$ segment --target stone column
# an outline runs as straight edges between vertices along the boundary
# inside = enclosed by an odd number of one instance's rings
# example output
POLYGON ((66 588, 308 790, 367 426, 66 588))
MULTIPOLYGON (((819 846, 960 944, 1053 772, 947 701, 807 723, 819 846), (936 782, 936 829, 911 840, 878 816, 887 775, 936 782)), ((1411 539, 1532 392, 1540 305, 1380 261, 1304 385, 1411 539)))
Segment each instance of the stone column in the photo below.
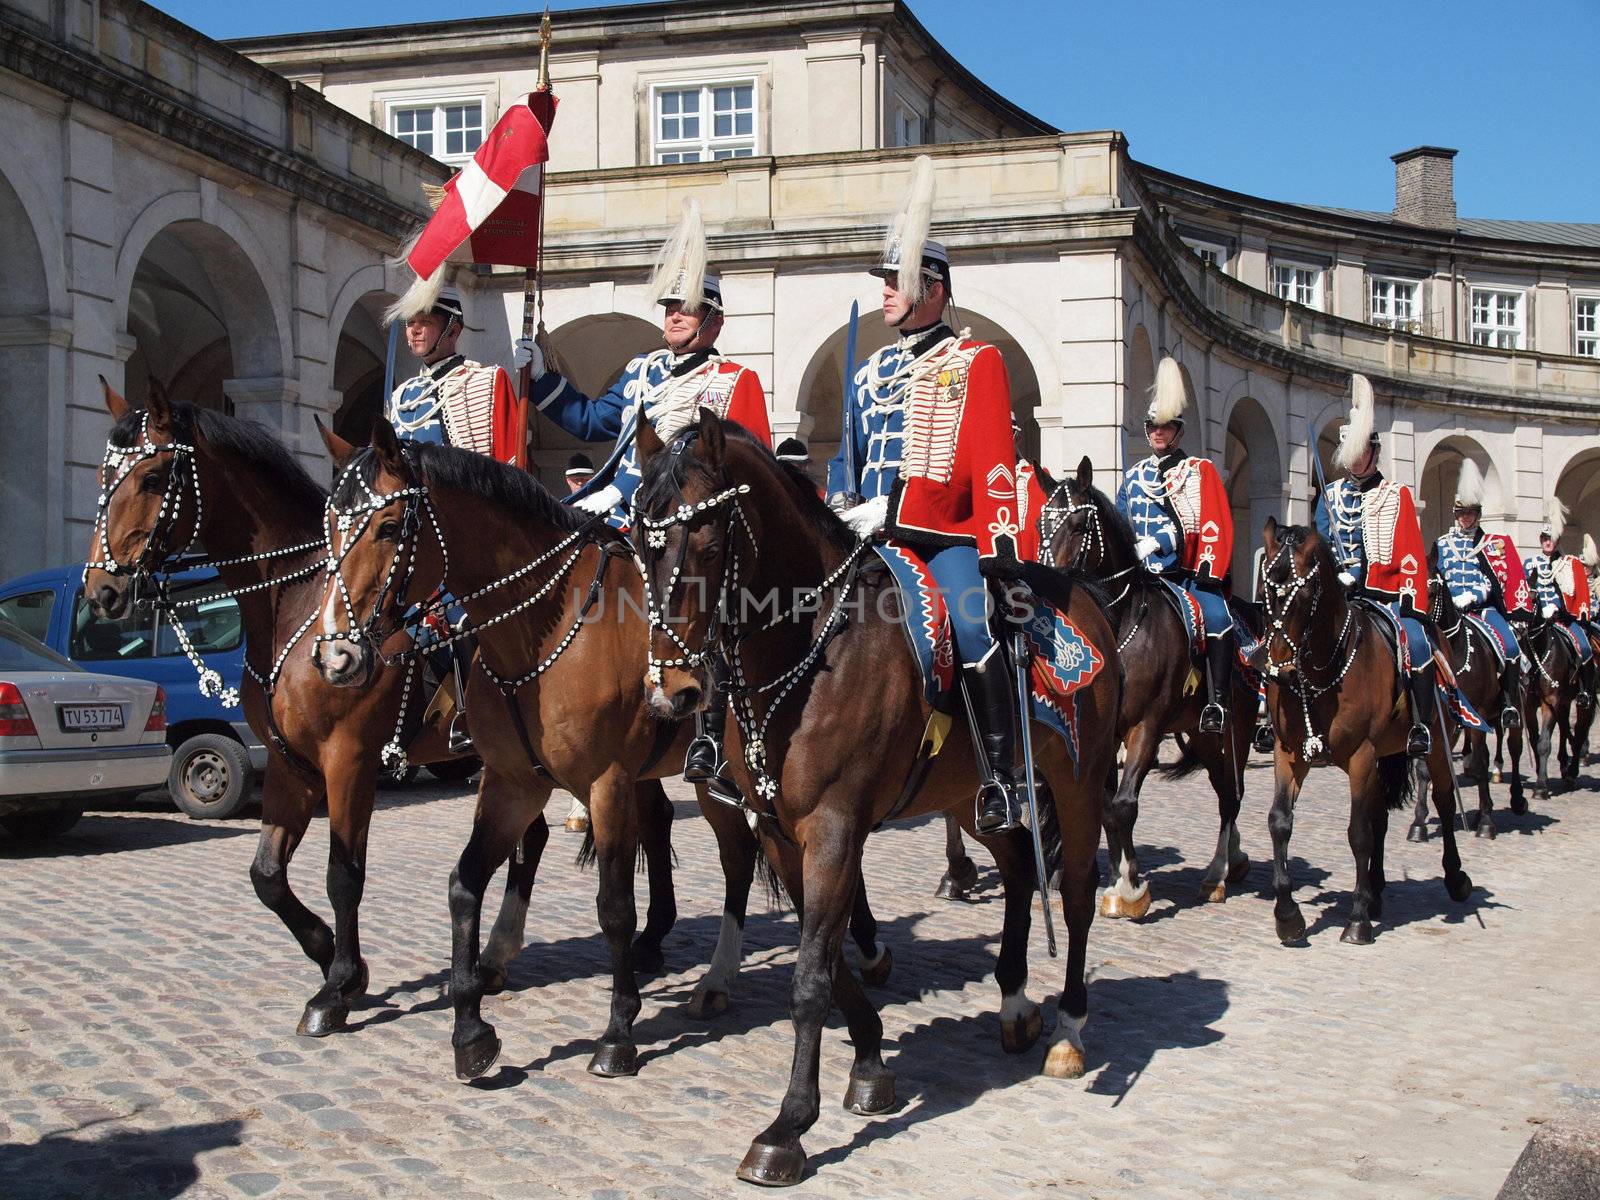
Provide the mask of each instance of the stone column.
POLYGON ((1057 271, 1057 362, 1061 385, 1059 402, 1052 405, 1046 392, 1035 415, 1040 428, 1040 454, 1042 463, 1053 472, 1075 468, 1080 457, 1087 453, 1095 464, 1098 486, 1115 490, 1126 388, 1126 356, 1122 274, 1126 269, 1111 249, 1062 254, 1057 271))

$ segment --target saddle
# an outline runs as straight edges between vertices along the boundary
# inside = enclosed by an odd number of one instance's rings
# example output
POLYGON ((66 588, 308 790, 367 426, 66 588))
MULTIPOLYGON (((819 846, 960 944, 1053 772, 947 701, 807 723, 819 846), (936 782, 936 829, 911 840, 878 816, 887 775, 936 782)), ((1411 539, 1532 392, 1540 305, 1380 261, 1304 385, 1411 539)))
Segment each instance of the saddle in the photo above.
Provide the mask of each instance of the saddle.
POLYGON ((1508 659, 1507 648, 1501 641, 1499 636, 1485 620, 1473 613, 1465 613, 1463 617, 1470 630, 1478 634, 1483 642, 1488 646, 1497 663, 1495 674, 1499 674, 1505 667, 1508 659))
MULTIPOLYGON (((1398 617, 1385 605, 1359 595, 1352 601, 1379 617, 1378 628, 1395 659, 1398 691, 1396 706, 1402 703, 1406 694, 1405 680, 1415 664, 1421 665, 1414 657, 1417 650, 1408 643, 1398 617)), ((1490 729, 1490 724, 1476 710, 1461 690, 1449 664, 1441 654, 1431 653, 1435 669, 1435 686, 1442 709, 1464 727, 1481 732, 1490 729)))

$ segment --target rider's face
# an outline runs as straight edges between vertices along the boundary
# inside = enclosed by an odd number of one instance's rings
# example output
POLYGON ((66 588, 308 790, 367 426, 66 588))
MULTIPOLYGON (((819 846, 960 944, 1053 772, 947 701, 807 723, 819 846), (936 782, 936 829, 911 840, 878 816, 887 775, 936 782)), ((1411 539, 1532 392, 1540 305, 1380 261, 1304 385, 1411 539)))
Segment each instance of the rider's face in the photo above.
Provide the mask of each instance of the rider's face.
POLYGON ((1480 512, 1474 509, 1457 510, 1456 519, 1457 526, 1464 531, 1470 531, 1478 527, 1480 512))
POLYGON ((1170 422, 1158 425, 1147 425, 1146 434, 1149 445, 1157 454, 1165 454, 1175 446, 1181 436, 1182 426, 1175 422, 1170 422))
POLYGON ((669 301, 665 306, 663 321, 664 338, 669 349, 678 354, 689 353, 712 347, 722 324, 721 315, 705 304, 693 312, 686 310, 678 301, 669 301))
POLYGON ((1356 460, 1351 469, 1351 474, 1358 478, 1363 478, 1374 473, 1376 462, 1376 448, 1369 446, 1360 458, 1356 460))
POLYGON ((1548 536, 1541 535, 1540 540, 1541 550, 1548 556, 1554 555, 1556 547, 1556 543, 1554 539, 1548 536))
POLYGON ((460 330, 453 321, 449 321, 448 333, 446 329, 448 319, 438 313, 431 312, 416 315, 408 319, 405 326, 405 334, 408 347, 414 356, 427 360, 434 359, 454 353, 460 330))
POLYGON ((928 284, 921 301, 914 303, 908 294, 900 290, 897 277, 893 273, 882 280, 882 308, 885 324, 891 328, 921 329, 932 324, 938 320, 945 304, 945 290, 942 281, 928 284))

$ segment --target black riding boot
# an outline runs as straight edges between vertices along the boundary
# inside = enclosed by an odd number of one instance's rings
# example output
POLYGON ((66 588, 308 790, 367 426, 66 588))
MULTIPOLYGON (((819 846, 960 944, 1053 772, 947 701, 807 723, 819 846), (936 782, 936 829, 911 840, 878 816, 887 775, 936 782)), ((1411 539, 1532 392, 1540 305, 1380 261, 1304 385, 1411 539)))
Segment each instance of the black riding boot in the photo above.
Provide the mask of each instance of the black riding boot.
POLYGON ((1422 670, 1410 672, 1407 679, 1407 687, 1413 720, 1407 743, 1407 754, 1413 758, 1426 758, 1431 750, 1432 733, 1436 721, 1437 699, 1434 678, 1434 667, 1430 665, 1422 670))
POLYGON ((696 734, 687 749, 683 774, 685 781, 693 784, 704 783, 715 798, 735 805, 743 803, 742 793, 729 774, 724 752, 724 737, 728 708, 728 699, 726 685, 721 671, 713 664, 711 671, 711 686, 705 709, 696 714, 696 734))
POLYGON ((1502 696, 1501 729, 1505 731, 1522 728, 1522 670, 1520 660, 1513 659, 1508 662, 1502 677, 1502 696))
POLYGON ((467 720, 467 674, 476 646, 476 638, 468 636, 451 645, 450 650, 455 683, 456 707, 448 732, 448 742, 450 753, 459 756, 472 754, 475 748, 467 720))
POLYGON ((995 834, 1020 825, 1021 806, 1015 781, 1014 703, 1005 655, 997 648, 980 666, 962 666, 967 703, 982 744, 982 755, 991 773, 979 791, 976 827, 981 834, 995 834))
POLYGON ((1230 636, 1207 639, 1206 645, 1206 666, 1208 698, 1199 718, 1198 731, 1205 734, 1219 734, 1223 732, 1227 704, 1231 696, 1231 686, 1235 645, 1230 636))

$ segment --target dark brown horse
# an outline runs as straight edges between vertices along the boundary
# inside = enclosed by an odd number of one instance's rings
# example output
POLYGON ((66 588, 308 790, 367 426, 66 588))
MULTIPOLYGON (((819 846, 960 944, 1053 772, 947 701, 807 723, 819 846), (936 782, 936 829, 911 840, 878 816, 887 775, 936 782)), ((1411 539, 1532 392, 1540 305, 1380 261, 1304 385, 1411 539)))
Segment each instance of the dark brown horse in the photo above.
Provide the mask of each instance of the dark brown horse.
MULTIPOLYGON (((1506 738, 1511 767, 1510 794, 1512 811, 1520 813, 1527 811, 1520 761, 1526 730, 1536 778, 1532 791, 1535 797, 1548 798, 1551 794, 1548 766, 1552 748, 1556 748, 1561 778, 1570 785, 1577 779, 1577 760, 1571 714, 1579 694, 1579 658, 1566 632, 1551 620, 1518 623, 1515 627, 1532 667, 1524 673, 1523 728, 1510 730, 1506 738)), ((1577 732, 1586 737, 1587 728, 1577 732)))
MULTIPOLYGON (((610 1021, 588 1068, 602 1076, 632 1075, 638 1067, 632 1027, 640 1007, 635 969, 659 966, 659 954, 634 944, 633 868, 641 837, 658 815, 656 779, 679 772, 691 728, 659 719, 643 701, 646 624, 640 579, 626 543, 599 520, 561 504, 529 475, 464 450, 428 445, 401 447, 387 422, 377 423, 371 448, 361 451, 323 431, 341 474, 330 505, 329 544, 333 562, 322 595, 318 663, 327 684, 357 689, 382 658, 381 648, 409 623, 405 613, 445 587, 463 604, 480 649, 467 687, 475 742, 486 764, 472 834, 450 878, 455 1069, 464 1080, 487 1073, 499 1055, 500 1039, 483 1017, 478 923, 488 880, 541 816, 553 788, 559 785, 587 803, 599 876, 598 913, 613 959, 613 999, 610 1021)), ((738 964, 745 906, 756 863, 756 843, 740 812, 701 795, 701 808, 717 834, 727 886, 722 931, 712 966, 691 1000, 691 1013, 707 1016, 724 1010, 738 964)), ((887 975, 887 951, 876 948, 869 911, 856 933, 865 968, 887 975)), ((654 901, 647 928, 657 923, 654 901)))
MULTIPOLYGON (((707 695, 706 654, 725 654, 732 670, 734 769, 802 920, 792 990, 796 1052, 779 1116, 756 1137, 737 1172, 746 1181, 785 1186, 801 1179, 806 1161, 800 1139, 818 1117, 821 1030, 833 1003, 843 1010, 855 1054, 844 1106, 858 1113, 882 1112, 894 1103, 893 1076, 881 1061, 882 1021, 841 962, 841 946, 867 833, 888 817, 954 810, 972 835, 979 776, 968 736, 952 733, 909 801, 907 787, 929 717, 918 669, 898 620, 889 576, 863 564, 868 553, 818 497, 813 484, 739 429, 702 410, 699 421, 674 440, 670 453, 648 427, 638 434, 644 478, 636 494, 635 542, 649 580, 653 620, 650 702, 664 715, 685 716, 707 695)), ((1065 745, 1039 727, 1034 758, 1055 799, 1062 846, 1062 892, 1069 934, 1066 979, 1045 1074, 1075 1078, 1084 1068, 1080 1029, 1086 1017, 1085 952, 1093 913, 1100 810, 1115 751, 1114 732, 1120 701, 1115 639, 1087 588, 1073 588, 1069 614, 1107 662, 1092 683, 1077 693, 1081 757, 1076 773, 1065 745)), ((1005 889, 1005 918, 998 966, 1004 1047, 1014 1053, 1028 1049, 1043 1030, 1039 1009, 1026 996, 1026 945, 1035 872, 1026 830, 980 839, 994 855, 1005 889)))
MULTIPOLYGON (((1356 889, 1342 941, 1365 945, 1373 940, 1372 921, 1382 918, 1383 855, 1389 810, 1403 807, 1412 781, 1406 746, 1410 723, 1404 689, 1379 613, 1348 599, 1337 577, 1340 569, 1326 543, 1314 528, 1279 525, 1269 517, 1264 530, 1263 605, 1267 621, 1264 648, 1268 706, 1276 733, 1274 802, 1268 819, 1274 852, 1275 917, 1279 939, 1289 945, 1305 937, 1306 921, 1294 899, 1287 858, 1294 806, 1313 759, 1324 755, 1348 775, 1351 801, 1348 837, 1356 868, 1356 889)), ((1461 868, 1454 830, 1453 764, 1446 737, 1434 735, 1428 763, 1435 809, 1441 825, 1445 885, 1452 900, 1465 900, 1472 882, 1461 868)))
MULTIPOLYGON (((318 610, 323 558, 324 493, 289 451, 257 425, 185 404, 169 404, 156 388, 146 409, 133 408, 107 385, 106 404, 114 420, 101 480, 103 495, 85 580, 85 592, 100 613, 119 617, 164 565, 192 544, 203 544, 227 591, 237 593, 248 651, 240 698, 248 724, 269 749, 262 791, 262 831, 250 875, 261 902, 277 914, 324 975, 324 984, 307 1003, 298 1028, 303 1035, 322 1036, 344 1027, 351 1004, 364 993, 369 974, 360 954, 358 915, 365 882, 368 836, 382 748, 396 730, 406 672, 379 670, 362 690, 335 689, 322 680, 306 652, 318 610), (289 884, 288 867, 314 813, 325 799, 329 818, 327 893, 335 916, 333 929, 296 896, 289 884)), ((541 821, 526 830, 484 968, 491 988, 503 985, 505 964, 520 950, 529 894, 548 831, 541 821)), ((671 912, 670 873, 658 880, 662 916, 671 912)), ((664 819, 657 822, 656 842, 668 835, 664 819)), ((409 703, 419 708, 426 698, 413 694, 409 703)))
POLYGON ((1107 495, 1094 486, 1092 462, 1084 456, 1075 474, 1059 484, 1045 507, 1043 531, 1048 537, 1046 555, 1061 567, 1080 571, 1099 582, 1112 597, 1107 613, 1113 622, 1124 671, 1120 732, 1125 748, 1124 764, 1105 827, 1112 880, 1101 896, 1101 915, 1138 919, 1150 908, 1149 888, 1139 869, 1133 837, 1142 785, 1167 734, 1183 734, 1187 747, 1183 762, 1169 775, 1204 765, 1217 798, 1220 826, 1216 846, 1198 892, 1202 902, 1222 902, 1230 885, 1240 882, 1249 869, 1249 859, 1240 848, 1237 820, 1242 798, 1244 766, 1251 746, 1258 696, 1241 671, 1234 674, 1223 735, 1197 732, 1205 692, 1191 663, 1187 632, 1163 582, 1145 570, 1135 552, 1133 532, 1107 495))

